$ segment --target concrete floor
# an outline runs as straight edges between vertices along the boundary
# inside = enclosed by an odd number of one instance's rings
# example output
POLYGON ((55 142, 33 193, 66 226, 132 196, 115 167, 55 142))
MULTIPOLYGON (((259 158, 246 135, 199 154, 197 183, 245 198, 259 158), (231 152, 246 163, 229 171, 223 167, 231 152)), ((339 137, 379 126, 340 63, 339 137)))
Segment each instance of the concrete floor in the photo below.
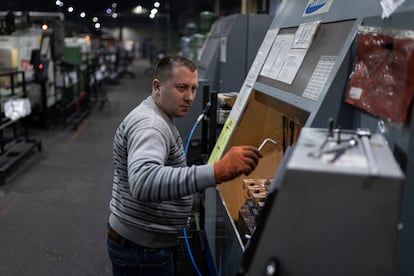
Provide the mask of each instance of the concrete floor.
POLYGON ((106 250, 106 236, 108 209, 112 184, 113 167, 112 162, 112 142, 115 131, 122 118, 138 103, 150 93, 151 79, 144 71, 149 65, 148 61, 142 60, 136 62, 131 69, 137 76, 133 79, 126 75, 118 85, 105 85, 110 100, 102 109, 94 108, 76 131, 69 128, 63 129, 42 130, 32 129, 31 138, 40 138, 43 148, 42 152, 35 152, 27 159, 23 161, 0 188, 0 275, 86 275, 111 275, 111 267, 106 250))

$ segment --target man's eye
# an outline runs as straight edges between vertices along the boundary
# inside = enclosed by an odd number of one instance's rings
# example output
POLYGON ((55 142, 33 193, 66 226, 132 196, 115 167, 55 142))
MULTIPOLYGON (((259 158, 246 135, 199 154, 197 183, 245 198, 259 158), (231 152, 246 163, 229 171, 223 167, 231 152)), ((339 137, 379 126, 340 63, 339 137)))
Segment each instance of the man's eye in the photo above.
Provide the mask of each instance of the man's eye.
POLYGON ((180 91, 185 91, 186 90, 186 86, 184 85, 179 85, 175 87, 180 91))

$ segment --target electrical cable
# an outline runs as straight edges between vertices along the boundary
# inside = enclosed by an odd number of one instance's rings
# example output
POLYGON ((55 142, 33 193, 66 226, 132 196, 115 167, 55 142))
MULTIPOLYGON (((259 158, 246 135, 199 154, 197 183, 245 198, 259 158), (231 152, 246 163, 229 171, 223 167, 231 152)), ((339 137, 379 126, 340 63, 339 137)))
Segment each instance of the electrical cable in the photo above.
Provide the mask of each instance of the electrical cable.
POLYGON ((193 136, 197 127, 199 123, 203 118, 204 117, 204 113, 200 114, 197 120, 193 126, 191 130, 188 138, 187 141, 184 151, 185 155, 187 156, 188 151, 190 143, 191 143, 192 136, 193 136))
POLYGON ((198 117, 191 130, 189 136, 188 136, 186 145, 184 151, 185 156, 187 156, 187 155, 191 141, 197 127, 204 117, 208 112, 211 106, 210 102, 208 102, 202 112, 198 117))
POLYGON ((186 228, 183 229, 184 237, 185 241, 190 258, 195 269, 197 273, 197 275, 201 276, 202 275, 196 263, 194 258, 189 244, 187 232, 186 228))
MULTIPOLYGON (((193 126, 188 137, 186 145, 184 151, 185 156, 187 156, 188 151, 190 143, 191 143, 192 136, 193 136, 197 127, 209 110, 211 105, 210 103, 207 103, 203 111, 199 116, 193 126)), ((184 227, 183 232, 186 245, 191 261, 197 273, 197 275, 201 276, 202 275, 194 258, 188 239, 187 231, 186 227, 184 227)))

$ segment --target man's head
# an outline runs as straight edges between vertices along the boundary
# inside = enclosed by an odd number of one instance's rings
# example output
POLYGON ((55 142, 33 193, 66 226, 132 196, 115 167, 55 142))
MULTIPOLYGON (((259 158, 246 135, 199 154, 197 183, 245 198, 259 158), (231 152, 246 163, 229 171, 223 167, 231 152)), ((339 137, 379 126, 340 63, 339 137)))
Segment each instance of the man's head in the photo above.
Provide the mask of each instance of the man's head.
POLYGON ((182 56, 167 56, 159 61, 156 66, 152 83, 152 96, 159 107, 171 117, 183 117, 188 113, 195 98, 198 85, 198 74, 196 65, 190 60, 182 56))

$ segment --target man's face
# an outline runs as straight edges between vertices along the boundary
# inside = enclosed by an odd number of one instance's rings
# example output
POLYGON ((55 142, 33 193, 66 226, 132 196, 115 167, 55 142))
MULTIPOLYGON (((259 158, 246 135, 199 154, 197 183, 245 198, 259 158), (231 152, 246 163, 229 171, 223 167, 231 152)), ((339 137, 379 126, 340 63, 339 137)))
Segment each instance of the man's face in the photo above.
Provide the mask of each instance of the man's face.
POLYGON ((162 110, 172 117, 182 117, 188 114, 196 95, 196 90, 198 86, 198 75, 197 71, 193 72, 185 66, 174 67, 169 79, 162 81, 154 78, 152 85, 153 93, 156 102, 162 110))

